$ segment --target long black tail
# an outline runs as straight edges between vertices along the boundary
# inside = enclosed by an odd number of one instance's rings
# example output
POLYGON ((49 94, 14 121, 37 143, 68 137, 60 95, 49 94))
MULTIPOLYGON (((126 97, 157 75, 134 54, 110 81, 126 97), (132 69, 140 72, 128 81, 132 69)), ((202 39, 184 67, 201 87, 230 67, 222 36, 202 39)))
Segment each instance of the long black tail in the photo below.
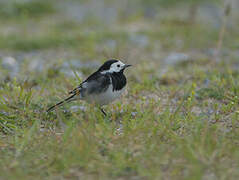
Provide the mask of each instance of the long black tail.
POLYGON ((49 112, 55 109, 55 108, 60 106, 67 102, 72 101, 70 100, 74 100, 72 98, 77 94, 74 94, 72 95, 71 96, 56 104, 52 106, 48 109, 47 110, 46 112, 49 112))

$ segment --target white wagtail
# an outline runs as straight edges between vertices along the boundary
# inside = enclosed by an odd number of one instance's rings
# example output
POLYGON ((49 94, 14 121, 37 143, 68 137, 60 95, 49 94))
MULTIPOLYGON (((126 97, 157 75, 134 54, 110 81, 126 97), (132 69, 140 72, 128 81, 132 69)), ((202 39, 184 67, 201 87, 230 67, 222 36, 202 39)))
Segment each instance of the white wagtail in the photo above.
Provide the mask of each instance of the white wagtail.
POLYGON ((48 109, 47 112, 54 110, 57 107, 67 102, 73 101, 78 99, 87 101, 88 103, 92 103, 97 105, 101 107, 100 108, 103 114, 106 115, 106 114, 102 108, 102 106, 108 104, 112 102, 116 99, 120 97, 122 93, 125 88, 127 81, 125 75, 123 74, 125 69, 132 65, 128 65, 123 63, 119 60, 112 59, 107 61, 97 70, 97 71, 92 74, 76 88, 69 92, 70 96, 62 101, 56 104, 48 109))

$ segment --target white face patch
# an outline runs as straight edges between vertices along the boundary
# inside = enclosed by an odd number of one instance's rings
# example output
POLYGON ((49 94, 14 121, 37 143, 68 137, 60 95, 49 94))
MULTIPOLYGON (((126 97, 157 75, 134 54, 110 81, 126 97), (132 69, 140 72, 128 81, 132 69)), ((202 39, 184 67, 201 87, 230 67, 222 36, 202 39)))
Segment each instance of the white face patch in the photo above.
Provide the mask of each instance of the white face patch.
POLYGON ((110 69, 105 71, 101 72, 103 74, 108 73, 119 72, 123 69, 124 69, 125 64, 120 61, 116 62, 112 64, 111 63, 110 69))

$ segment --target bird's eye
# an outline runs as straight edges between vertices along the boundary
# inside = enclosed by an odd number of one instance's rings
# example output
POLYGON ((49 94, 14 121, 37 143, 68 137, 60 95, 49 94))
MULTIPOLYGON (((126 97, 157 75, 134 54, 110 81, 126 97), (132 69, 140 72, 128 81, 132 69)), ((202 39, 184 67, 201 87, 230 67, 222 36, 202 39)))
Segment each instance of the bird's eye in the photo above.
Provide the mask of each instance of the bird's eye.
POLYGON ((119 63, 117 66, 118 67, 120 67, 119 63))

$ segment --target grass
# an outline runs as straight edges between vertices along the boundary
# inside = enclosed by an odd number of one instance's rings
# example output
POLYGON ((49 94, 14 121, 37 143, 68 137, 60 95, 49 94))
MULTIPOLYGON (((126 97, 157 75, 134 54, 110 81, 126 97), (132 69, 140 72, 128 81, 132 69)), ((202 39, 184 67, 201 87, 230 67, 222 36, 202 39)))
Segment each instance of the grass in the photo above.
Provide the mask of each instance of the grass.
POLYGON ((42 0, 43 1, 37 0, 23 1, 19 1, 12 0, 8 1, 4 1, 0 3, 0 14, 1 19, 18 19, 30 17, 39 17, 39 16, 53 13, 55 11, 54 6, 51 2, 52 1, 48 1, 42 0))
POLYGON ((63 18, 61 13, 54 10, 53 16, 60 17, 52 25, 48 24, 49 13, 20 20, 12 17, 10 22, 5 21, 5 26, 0 26, 0 32, 6 28, 14 26, 16 31, 1 35, 0 44, 3 54, 0 59, 0 137, 0 179, 179 179, 237 179, 239 175, 238 169, 239 165, 238 139, 239 133, 239 83, 238 62, 233 54, 236 50, 236 31, 229 29, 225 36, 224 44, 227 48, 226 52, 221 55, 222 60, 215 63, 208 49, 215 48, 219 31, 209 27, 205 27, 203 23, 191 25, 178 23, 170 20, 150 22, 140 16, 136 19, 145 27, 133 33, 126 30, 132 22, 117 22, 113 28, 109 29, 106 25, 78 23, 63 18), (109 116, 104 117, 98 109, 91 105, 81 101, 67 104, 48 114, 44 112, 50 105, 67 96, 67 92, 79 84, 80 80, 84 79, 98 67, 93 65, 95 61, 100 63, 110 57, 116 57, 133 64, 132 68, 127 70, 128 84, 127 91, 121 99, 106 107, 109 116), (175 62, 163 62, 170 52, 181 52, 189 55, 189 60, 179 60, 175 62), (15 65, 7 64, 5 56, 15 57, 16 61, 15 65), (17 77, 12 77, 10 73, 14 66, 18 66, 17 77), (34 29, 26 29, 26 20, 33 24, 34 29), (36 61, 40 64, 33 69, 31 63, 36 61), (65 75, 65 71, 74 72, 74 76, 65 75), (64 64, 73 62, 69 67, 64 64), (36 68, 43 64, 43 69, 36 68), (90 30, 94 26, 94 31, 90 30), (36 18, 39 22, 35 23, 36 18))

